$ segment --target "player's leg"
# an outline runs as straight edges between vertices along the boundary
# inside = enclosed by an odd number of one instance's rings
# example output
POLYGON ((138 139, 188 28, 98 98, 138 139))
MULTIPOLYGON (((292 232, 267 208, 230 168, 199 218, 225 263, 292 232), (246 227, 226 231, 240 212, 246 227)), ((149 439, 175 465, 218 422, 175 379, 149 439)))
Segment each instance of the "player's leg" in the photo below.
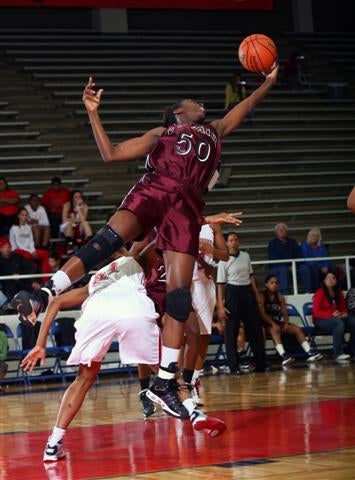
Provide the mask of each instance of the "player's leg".
POLYGON ((211 335, 207 334, 200 334, 199 339, 198 349, 198 353, 194 369, 192 380, 192 386, 193 388, 192 393, 192 397, 196 405, 203 405, 203 386, 200 378, 203 373, 204 365, 207 354, 208 349, 211 335))
POLYGON ((203 371, 204 364, 208 349, 212 328, 212 324, 216 301, 216 291, 214 281, 202 282, 198 280, 194 280, 192 286, 192 301, 199 327, 200 334, 198 344, 198 354, 196 359, 192 381, 193 390, 192 391, 192 397, 197 405, 202 405, 203 401, 200 395, 203 389, 200 377, 203 371))
POLYGON ((81 364, 76 378, 68 388, 64 394, 59 410, 55 426, 50 437, 48 439, 43 458, 44 461, 56 461, 64 457, 65 453, 62 447, 62 441, 68 427, 80 408, 88 391, 94 382, 102 363, 97 362, 93 362, 90 367, 86 365, 81 364))
POLYGON ((211 436, 217 436, 225 431, 226 427, 224 422, 217 418, 211 417, 196 407, 196 404, 191 395, 192 389, 192 379, 198 354, 198 349, 200 337, 200 326, 195 312, 191 312, 186 323, 185 334, 186 332, 186 341, 182 379, 179 383, 180 387, 179 391, 179 395, 183 405, 186 409, 188 411, 189 417, 194 429, 198 431, 204 431, 211 436))
POLYGON ((138 376, 140 384, 141 389, 139 393, 139 399, 141 403, 144 419, 154 414, 156 410, 155 404, 147 397, 146 393, 149 388, 150 384, 150 379, 151 369, 149 365, 143 364, 138 364, 138 376))
POLYGON ((137 218, 133 213, 127 210, 117 210, 106 225, 98 231, 94 237, 85 245, 79 250, 78 254, 70 258, 60 270, 56 272, 49 282, 40 290, 33 294, 23 291, 19 292, 12 300, 12 305, 20 313, 20 319, 34 323, 36 317, 39 312, 44 311, 48 303, 48 296, 57 295, 64 291, 81 278, 88 272, 103 261, 110 257, 112 253, 122 247, 124 243, 135 238, 140 234, 142 230, 137 218))
POLYGON ((151 389, 147 393, 149 398, 162 406, 163 409, 170 415, 182 418, 188 418, 188 413, 181 403, 177 390, 177 385, 175 379, 180 350, 183 343, 185 324, 189 316, 192 304, 190 290, 195 258, 191 255, 183 253, 170 251, 164 251, 164 259, 166 271, 166 283, 167 287, 166 304, 166 312, 163 330, 163 343, 160 367, 157 376, 151 389))
POLYGON ((284 347, 282 343, 281 333, 281 329, 280 325, 274 322, 272 326, 268 325, 265 328, 267 334, 270 335, 272 339, 275 346, 275 348, 282 360, 282 366, 286 366, 291 363, 295 360, 295 358, 291 356, 286 352, 284 347))
POLYGON ((294 335, 301 346, 307 355, 307 362, 314 362, 323 358, 323 355, 315 350, 312 350, 310 345, 300 327, 297 325, 288 322, 286 329, 285 327, 283 331, 287 334, 294 335))

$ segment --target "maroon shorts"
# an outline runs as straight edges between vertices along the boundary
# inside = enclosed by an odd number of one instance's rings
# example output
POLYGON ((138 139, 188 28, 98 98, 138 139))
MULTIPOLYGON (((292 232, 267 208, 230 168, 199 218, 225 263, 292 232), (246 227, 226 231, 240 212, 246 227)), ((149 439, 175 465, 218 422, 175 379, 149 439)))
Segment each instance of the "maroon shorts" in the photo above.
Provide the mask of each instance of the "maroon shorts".
POLYGON ((166 292, 164 293, 159 292, 155 292, 152 290, 147 290, 147 294, 150 299, 154 302, 156 312, 159 313, 159 314, 161 318, 165 314, 166 308, 166 292))
POLYGON ((153 227, 157 227, 157 234, 156 249, 174 251, 188 254, 198 257, 199 235, 202 223, 202 211, 205 204, 201 197, 201 192, 187 184, 157 173, 148 173, 131 189, 124 199, 119 208, 128 210, 135 214, 142 228, 142 234, 147 235, 153 227))

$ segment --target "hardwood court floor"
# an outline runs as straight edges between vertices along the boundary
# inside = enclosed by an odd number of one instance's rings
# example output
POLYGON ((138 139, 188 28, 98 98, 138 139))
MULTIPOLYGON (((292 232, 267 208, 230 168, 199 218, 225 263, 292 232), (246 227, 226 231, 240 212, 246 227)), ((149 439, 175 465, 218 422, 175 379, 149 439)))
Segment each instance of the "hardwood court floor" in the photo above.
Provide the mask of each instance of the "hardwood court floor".
POLYGON ((189 422, 176 420, 158 412, 148 420, 142 420, 137 394, 139 387, 137 383, 117 380, 101 381, 89 393, 80 413, 65 436, 66 459, 43 467, 42 455, 45 442, 55 420, 58 407, 63 391, 59 384, 46 388, 35 385, 27 393, 13 387, 0 398, 1 414, 1 431, 0 480, 34 479, 65 480, 112 479, 170 480, 187 479, 238 479, 337 480, 355 479, 355 364, 343 367, 324 362, 318 366, 301 368, 295 367, 282 371, 233 377, 226 375, 204 377, 206 405, 204 409, 227 422, 228 429, 221 437, 211 438, 201 432, 194 432, 189 422))

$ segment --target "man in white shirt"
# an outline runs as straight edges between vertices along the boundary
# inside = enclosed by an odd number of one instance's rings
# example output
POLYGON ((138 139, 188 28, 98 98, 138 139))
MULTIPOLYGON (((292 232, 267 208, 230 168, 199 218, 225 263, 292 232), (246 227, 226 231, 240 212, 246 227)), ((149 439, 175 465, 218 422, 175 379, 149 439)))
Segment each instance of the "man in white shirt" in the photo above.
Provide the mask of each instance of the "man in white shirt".
POLYGON ((237 350, 236 343, 239 331, 241 321, 243 321, 245 332, 248 339, 254 356, 256 367, 256 371, 265 371, 267 367, 266 360, 262 327, 258 311, 258 305, 257 301, 259 294, 257 289, 249 254, 239 250, 239 236, 234 232, 229 232, 226 241, 230 256, 228 261, 220 261, 218 265, 217 282, 218 286, 217 297, 217 310, 219 319, 225 327, 225 339, 227 359, 231 374, 240 374, 240 358, 237 350))

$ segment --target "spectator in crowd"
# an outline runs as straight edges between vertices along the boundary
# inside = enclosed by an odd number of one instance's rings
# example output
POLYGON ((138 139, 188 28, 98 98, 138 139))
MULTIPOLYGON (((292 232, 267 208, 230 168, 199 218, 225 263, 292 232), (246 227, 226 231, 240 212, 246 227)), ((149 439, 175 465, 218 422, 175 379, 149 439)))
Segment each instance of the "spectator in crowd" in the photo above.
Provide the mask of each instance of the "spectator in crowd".
POLYGON ((20 199, 19 195, 16 190, 9 188, 7 181, 4 177, 0 177, 0 235, 7 235, 11 226, 15 223, 18 211, 18 207, 20 199))
POLYGON ((53 250, 49 252, 49 264, 51 272, 52 273, 56 273, 61 267, 61 261, 60 257, 57 252, 53 250))
MULTIPOLYGON (((302 258, 302 254, 301 249, 296 240, 288 236, 288 230, 287 225, 283 223, 280 223, 275 226, 275 238, 270 241, 268 245, 268 256, 269 260, 281 260, 302 258)), ((289 292, 289 272, 293 269, 290 262, 272 264, 270 268, 272 274, 276 276, 279 282, 280 288, 280 292, 286 296, 289 292)), ((296 263, 297 271, 301 276, 305 292, 312 292, 310 272, 308 266, 302 263, 296 263)))
POLYGON ((348 292, 346 297, 346 301, 349 319, 348 324, 349 322, 349 329, 351 333, 350 344, 350 349, 352 358, 355 358, 355 288, 351 288, 348 292))
POLYGON ((48 259, 48 251, 46 250, 35 248, 34 240, 31 227, 28 223, 28 213, 25 208, 21 208, 17 216, 17 221, 10 229, 10 234, 9 236, 12 250, 16 253, 18 253, 28 260, 38 262, 41 264, 40 271, 42 273, 49 273, 50 269, 48 259))
POLYGON ((347 328, 350 330, 350 341, 353 346, 355 339, 355 317, 348 317, 347 307, 343 293, 338 283, 336 276, 332 272, 328 272, 323 281, 322 287, 318 289, 314 295, 313 302, 313 318, 314 324, 319 331, 333 335, 333 352, 335 357, 335 361, 341 363, 349 361, 350 357, 344 350, 344 335, 347 328))
POLYGON ((237 375, 243 372, 240 367, 241 360, 237 350, 237 338, 239 333, 240 323, 243 320, 245 332, 253 353, 256 366, 256 371, 265 371, 267 367, 262 328, 261 322, 258 310, 258 304, 257 299, 259 295, 252 269, 249 254, 239 249, 239 236, 234 232, 229 232, 227 236, 226 241, 230 257, 228 261, 222 261, 218 262, 217 281, 218 286, 217 293, 217 310, 219 319, 225 327, 225 337, 227 360, 231 374, 237 375))
MULTIPOLYGON (((301 243, 302 257, 307 258, 328 257, 329 255, 327 249, 323 243, 322 244, 321 232, 319 228, 314 227, 308 232, 306 241, 301 243)), ((311 284, 311 291, 313 292, 319 288, 321 279, 325 275, 330 271, 333 271, 332 262, 329 260, 315 260, 306 262, 309 268, 311 284)))
POLYGON ((307 361, 313 362, 322 358, 321 354, 312 350, 304 334, 299 326, 290 322, 286 304, 285 297, 278 292, 278 281, 275 275, 268 275, 265 280, 265 289, 261 295, 261 300, 259 304, 259 310, 263 321, 266 334, 271 336, 277 352, 280 356, 282 360, 282 365, 286 366, 296 360, 286 352, 282 342, 282 334, 295 336, 297 340, 307 355, 307 361))
POLYGON ((69 200, 70 196, 70 190, 62 185, 61 179, 58 177, 54 177, 51 181, 51 186, 43 193, 42 200, 42 205, 46 208, 49 219, 51 230, 51 237, 56 239, 59 235, 59 228, 62 221, 62 209, 64 204, 69 200))
POLYGON ((34 239, 35 247, 38 248, 43 248, 47 249, 49 244, 50 236, 50 226, 48 217, 45 208, 40 204, 40 200, 38 194, 31 194, 29 198, 29 203, 25 207, 28 213, 28 222, 31 226, 34 239))
POLYGON ((246 86, 245 88, 246 82, 242 81, 241 74, 238 72, 231 77, 230 81, 226 84, 225 89, 225 102, 224 106, 225 110, 229 110, 241 101, 247 97, 246 86))
POLYGON ((62 223, 60 227, 60 231, 66 238, 69 244, 71 244, 75 241, 80 240, 89 240, 92 236, 92 230, 88 221, 88 214, 89 208, 85 201, 84 197, 81 191, 76 190, 71 193, 70 198, 63 206, 62 213, 62 223))
MULTIPOLYGON (((10 242, 8 238, 3 235, 0 239, 0 276, 28 274, 36 274, 33 262, 26 260, 24 257, 17 253, 12 252, 10 242)), ((39 283, 30 279, 12 279, 10 280, 0 280, 2 292, 4 293, 8 301, 20 290, 27 290, 29 291, 40 288, 39 283)))

